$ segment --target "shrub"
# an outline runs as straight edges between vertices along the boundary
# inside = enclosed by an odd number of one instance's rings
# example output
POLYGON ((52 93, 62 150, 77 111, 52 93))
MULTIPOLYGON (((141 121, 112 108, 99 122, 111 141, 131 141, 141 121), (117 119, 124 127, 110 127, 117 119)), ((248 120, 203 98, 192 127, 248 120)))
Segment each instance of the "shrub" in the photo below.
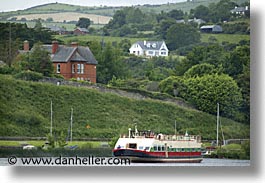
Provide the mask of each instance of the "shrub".
POLYGON ((14 72, 14 68, 13 67, 5 66, 7 65, 0 67, 0 74, 12 74, 14 72))
POLYGON ((43 79, 43 75, 40 73, 35 72, 31 71, 23 71, 15 75, 16 80, 17 79, 20 79, 30 81, 40 81, 38 80, 43 79))

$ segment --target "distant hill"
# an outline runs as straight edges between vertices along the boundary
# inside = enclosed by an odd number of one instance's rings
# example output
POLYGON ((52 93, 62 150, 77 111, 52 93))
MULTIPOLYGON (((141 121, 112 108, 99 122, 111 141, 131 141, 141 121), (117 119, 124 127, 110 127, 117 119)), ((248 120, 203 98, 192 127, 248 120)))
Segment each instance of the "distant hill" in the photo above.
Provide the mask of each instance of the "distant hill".
MULTIPOLYGON (((178 133, 184 134, 187 130, 190 134, 201 135, 203 139, 214 139, 216 134, 216 116, 205 113, 192 109, 183 107, 169 103, 150 99, 135 99, 124 97, 111 93, 102 93, 97 90, 79 87, 62 86, 58 86, 50 84, 24 81, 14 79, 10 76, 0 74, 0 136, 26 136, 30 137, 45 136, 49 133, 51 108, 50 108, 51 100, 53 103, 53 119, 54 131, 62 130, 66 134, 69 127, 71 108, 73 108, 73 138, 95 137, 102 138, 110 138, 127 133, 128 128, 133 128, 136 122, 140 130, 152 130, 156 132, 169 133, 174 133, 174 122, 176 119, 178 133)), ((225 118, 221 118, 225 138, 249 138, 249 126, 225 118)))
MULTIPOLYGON (((0 13, 0 18, 4 19, 6 18, 10 18, 8 17, 18 15, 37 14, 47 14, 51 13, 68 12, 75 12, 80 13, 93 14, 107 16, 113 16, 115 12, 123 7, 98 6, 82 6, 74 5, 59 3, 48 3, 50 4, 45 4, 37 6, 36 6, 23 10, 8 12, 0 13)), ((207 6, 211 3, 216 3, 220 1, 221 0, 190 0, 188 1, 176 3, 172 3, 157 5, 149 5, 151 4, 140 5, 134 6, 140 9, 144 12, 160 13, 162 11, 166 12, 170 11, 174 9, 179 9, 185 12, 188 12, 196 7, 200 5, 204 5, 207 6)), ((238 4, 241 4, 248 1, 249 0, 232 0, 238 4)))

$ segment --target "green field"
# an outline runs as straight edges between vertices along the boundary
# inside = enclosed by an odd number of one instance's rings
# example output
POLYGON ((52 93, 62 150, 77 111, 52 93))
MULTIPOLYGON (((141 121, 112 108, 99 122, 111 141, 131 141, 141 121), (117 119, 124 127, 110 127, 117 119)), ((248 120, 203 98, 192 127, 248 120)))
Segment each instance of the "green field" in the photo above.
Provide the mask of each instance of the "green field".
MULTIPOLYGON (((124 39, 128 39, 130 40, 132 44, 137 41, 142 40, 149 40, 146 38, 137 38, 119 37, 115 37, 107 36, 101 37, 103 36, 89 35, 80 36, 66 35, 56 35, 55 38, 63 41, 66 43, 69 43, 74 41, 81 42, 85 42, 94 41, 101 42, 103 38, 105 42, 119 42, 124 39)), ((215 37, 216 38, 218 43, 226 42, 233 43, 238 43, 242 40, 246 40, 249 41, 250 39, 250 35, 229 34, 201 34, 201 41, 204 42, 209 42, 209 38, 211 37, 215 37)))
POLYGON ((250 35, 231 34, 201 34, 201 41, 204 42, 209 42, 209 38, 211 37, 215 37, 217 39, 218 43, 226 42, 233 43, 238 43, 242 40, 246 40, 249 41, 250 39, 250 35))
POLYGON ((141 38, 137 38, 119 37, 104 36, 88 35, 83 35, 79 36, 69 35, 55 35, 55 37, 53 38, 61 40, 65 43, 78 42, 90 42, 92 41, 101 42, 103 38, 105 42, 111 42, 109 43, 115 42, 119 43, 122 40, 126 39, 130 40, 131 44, 132 44, 137 41, 142 40, 147 40, 149 39, 141 38))
MULTIPOLYGON (((23 141, 5 140, 0 140, 0 146, 12 146, 21 147, 23 145, 28 144, 32 145, 36 147, 43 147, 41 146, 45 144, 45 141, 43 140, 39 140, 31 141, 33 140, 27 141, 28 140, 23 141)), ((70 146, 77 145, 78 145, 79 148, 100 148, 102 142, 96 141, 71 141, 73 142, 69 142, 66 144, 70 146)))
MULTIPOLYGON (((70 121, 70 111, 73 107, 73 138, 111 138, 119 136, 121 134, 127 134, 128 128, 133 128, 136 122, 139 130, 150 130, 167 134, 174 134, 174 122, 176 119, 178 133, 183 134, 187 131, 191 134, 201 135, 203 139, 214 139, 216 135, 216 116, 205 113, 192 109, 151 99, 139 100, 123 97, 110 93, 102 93, 94 89, 70 87, 71 86, 60 86, 44 83, 30 82, 12 79, 12 76, 0 75, 0 86, 2 86, 0 92, 0 136, 11 136, 44 137, 49 133, 50 119, 50 104, 53 100, 53 116, 54 132, 58 133, 63 132, 66 136, 70 121), (87 124, 91 127, 87 129, 87 124)), ((241 124, 225 118, 221 118, 225 138, 249 138, 249 125, 241 124)))

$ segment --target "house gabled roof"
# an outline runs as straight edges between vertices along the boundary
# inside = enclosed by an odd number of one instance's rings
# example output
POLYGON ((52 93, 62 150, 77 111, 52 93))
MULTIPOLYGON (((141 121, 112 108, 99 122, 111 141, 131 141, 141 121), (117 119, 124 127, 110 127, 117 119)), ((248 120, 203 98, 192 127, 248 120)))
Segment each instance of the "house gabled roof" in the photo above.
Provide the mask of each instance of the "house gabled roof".
POLYGON ((247 11, 247 7, 235 7, 234 9, 230 10, 231 13, 242 12, 243 12, 247 11))
POLYGON ((64 32, 67 30, 61 27, 59 27, 55 25, 49 25, 45 27, 51 30, 51 31, 58 32, 64 32))
MULTIPOLYGON (((88 47, 79 46, 77 47, 71 47, 60 45, 59 44, 57 51, 56 50, 55 54, 51 54, 51 58, 52 62, 63 62, 74 61, 83 62, 81 61, 91 64, 98 64, 98 63, 91 51, 88 47)), ((43 45, 43 48, 49 52, 52 53, 52 45, 43 45)))
POLYGON ((166 42, 163 41, 137 41, 135 44, 141 45, 139 46, 144 50, 160 50, 162 45, 166 42))
POLYGON ((88 33, 89 31, 89 30, 85 28, 81 28, 79 27, 75 30, 78 30, 82 32, 88 33))

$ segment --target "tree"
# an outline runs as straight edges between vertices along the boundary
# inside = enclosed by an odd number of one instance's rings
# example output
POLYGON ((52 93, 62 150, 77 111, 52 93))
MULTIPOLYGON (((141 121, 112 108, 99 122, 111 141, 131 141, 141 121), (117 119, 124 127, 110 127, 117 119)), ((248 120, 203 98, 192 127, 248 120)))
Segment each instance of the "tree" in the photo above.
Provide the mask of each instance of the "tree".
POLYGON ((242 96, 239 88, 235 80, 229 76, 224 74, 219 75, 217 74, 211 74, 207 75, 203 75, 202 77, 192 77, 188 78, 176 77, 170 77, 160 82, 159 87, 161 91, 176 96, 176 94, 180 97, 184 99, 193 105, 198 109, 207 113, 216 114, 216 104, 219 103, 220 105, 220 114, 223 116, 235 119, 237 119, 237 115, 242 102, 242 96))
POLYGON ((178 63, 177 68, 177 75, 183 75, 187 70, 193 66, 198 64, 207 63, 215 66, 215 68, 218 68, 223 66, 223 65, 227 60, 229 56, 229 53, 225 52, 223 47, 217 44, 209 44, 211 45, 203 46, 197 46, 193 47, 192 51, 190 51, 187 55, 185 59, 178 63))
POLYGON ((35 43, 33 51, 27 56, 22 58, 27 59, 21 61, 28 62, 26 65, 27 68, 24 68, 25 70, 28 69, 32 71, 41 73, 45 76, 51 76, 51 75, 53 72, 53 67, 52 62, 50 58, 49 52, 48 52, 41 47, 43 46, 40 43, 36 44, 35 43))
POLYGON ((108 24, 107 23, 106 28, 110 29, 114 29, 119 28, 124 25, 126 24, 126 15, 124 11, 123 10, 120 10, 116 11, 114 15, 112 20, 110 20, 108 24))
POLYGON ((188 78, 191 77, 202 77, 204 75, 214 74, 218 73, 218 69, 215 68, 215 66, 207 63, 204 63, 196 65, 193 66, 188 70, 184 73, 184 76, 188 78))
POLYGON ((192 44, 199 43, 200 41, 200 34, 195 28, 190 25, 182 24, 173 24, 168 30, 166 34, 166 42, 168 46, 169 50, 174 50, 178 48, 192 44))
POLYGON ((114 76, 117 78, 122 78, 126 77, 127 73, 127 72, 125 69, 124 63, 121 60, 121 54, 120 50, 112 47, 109 43, 102 49, 101 53, 97 54, 96 57, 98 61, 97 70, 97 82, 107 84, 114 76))
POLYGON ((48 22, 53 22, 54 21, 52 17, 50 17, 45 20, 48 22))
POLYGON ((126 16, 125 20, 127 24, 132 23, 137 23, 135 24, 143 23, 144 19, 144 15, 140 9, 138 8, 128 7, 124 9, 124 12, 126 12, 126 16))
POLYGON ((220 114, 227 117, 235 118, 236 113, 241 105, 242 100, 242 96, 239 88, 235 80, 229 76, 224 74, 220 75, 214 74, 216 75, 205 75, 201 77, 191 78, 184 80, 184 84, 187 89, 187 93, 182 93, 182 97, 196 106, 200 110, 213 114, 216 114, 216 104, 219 103, 220 105, 220 114))
POLYGON ((131 43, 129 39, 124 39, 120 41, 119 46, 125 54, 128 53, 131 46, 131 43))
POLYGON ((158 25, 158 26, 155 31, 156 34, 160 36, 158 37, 161 37, 161 39, 166 39, 167 32, 170 27, 176 23, 177 22, 173 19, 164 19, 166 20, 161 20, 161 21, 158 25))
POLYGON ((193 13, 193 17, 196 18, 202 19, 206 21, 206 22, 209 21, 210 17, 209 14, 210 16, 210 9, 208 7, 201 5, 199 6, 197 6, 192 13, 193 13))
POLYGON ((90 26, 91 22, 89 18, 86 18, 82 17, 80 18, 79 18, 78 22, 76 24, 77 27, 84 28, 88 28, 90 26))
POLYGON ((39 31, 43 30, 42 29, 42 25, 40 17, 39 19, 37 19, 35 23, 34 30, 39 31))
POLYGON ((0 23, 0 46, 1 44, 0 51, 0 59, 10 66, 11 66, 14 60, 14 59, 17 55, 19 48, 21 49, 21 45, 23 44, 23 41, 28 40, 31 46, 38 41, 46 43, 51 42, 52 38, 52 34, 48 31, 41 27, 41 23, 34 28, 28 28, 26 24, 10 23, 0 23))
POLYGON ((232 14, 231 15, 230 10, 234 8, 237 4, 236 3, 229 0, 222 0, 216 4, 210 4, 209 9, 210 9, 210 13, 211 21, 215 23, 220 22, 227 21, 231 18, 232 14))
POLYGON ((228 59, 224 60, 223 67, 224 65, 224 72, 232 77, 236 79, 238 75, 243 73, 244 68, 247 66, 249 66, 250 58, 250 47, 246 45, 244 46, 239 46, 237 47, 229 54, 228 59))
POLYGON ((176 20, 181 19, 185 18, 184 17, 184 14, 182 10, 180 10, 174 9, 176 10, 171 10, 171 11, 167 13, 167 16, 176 20))

